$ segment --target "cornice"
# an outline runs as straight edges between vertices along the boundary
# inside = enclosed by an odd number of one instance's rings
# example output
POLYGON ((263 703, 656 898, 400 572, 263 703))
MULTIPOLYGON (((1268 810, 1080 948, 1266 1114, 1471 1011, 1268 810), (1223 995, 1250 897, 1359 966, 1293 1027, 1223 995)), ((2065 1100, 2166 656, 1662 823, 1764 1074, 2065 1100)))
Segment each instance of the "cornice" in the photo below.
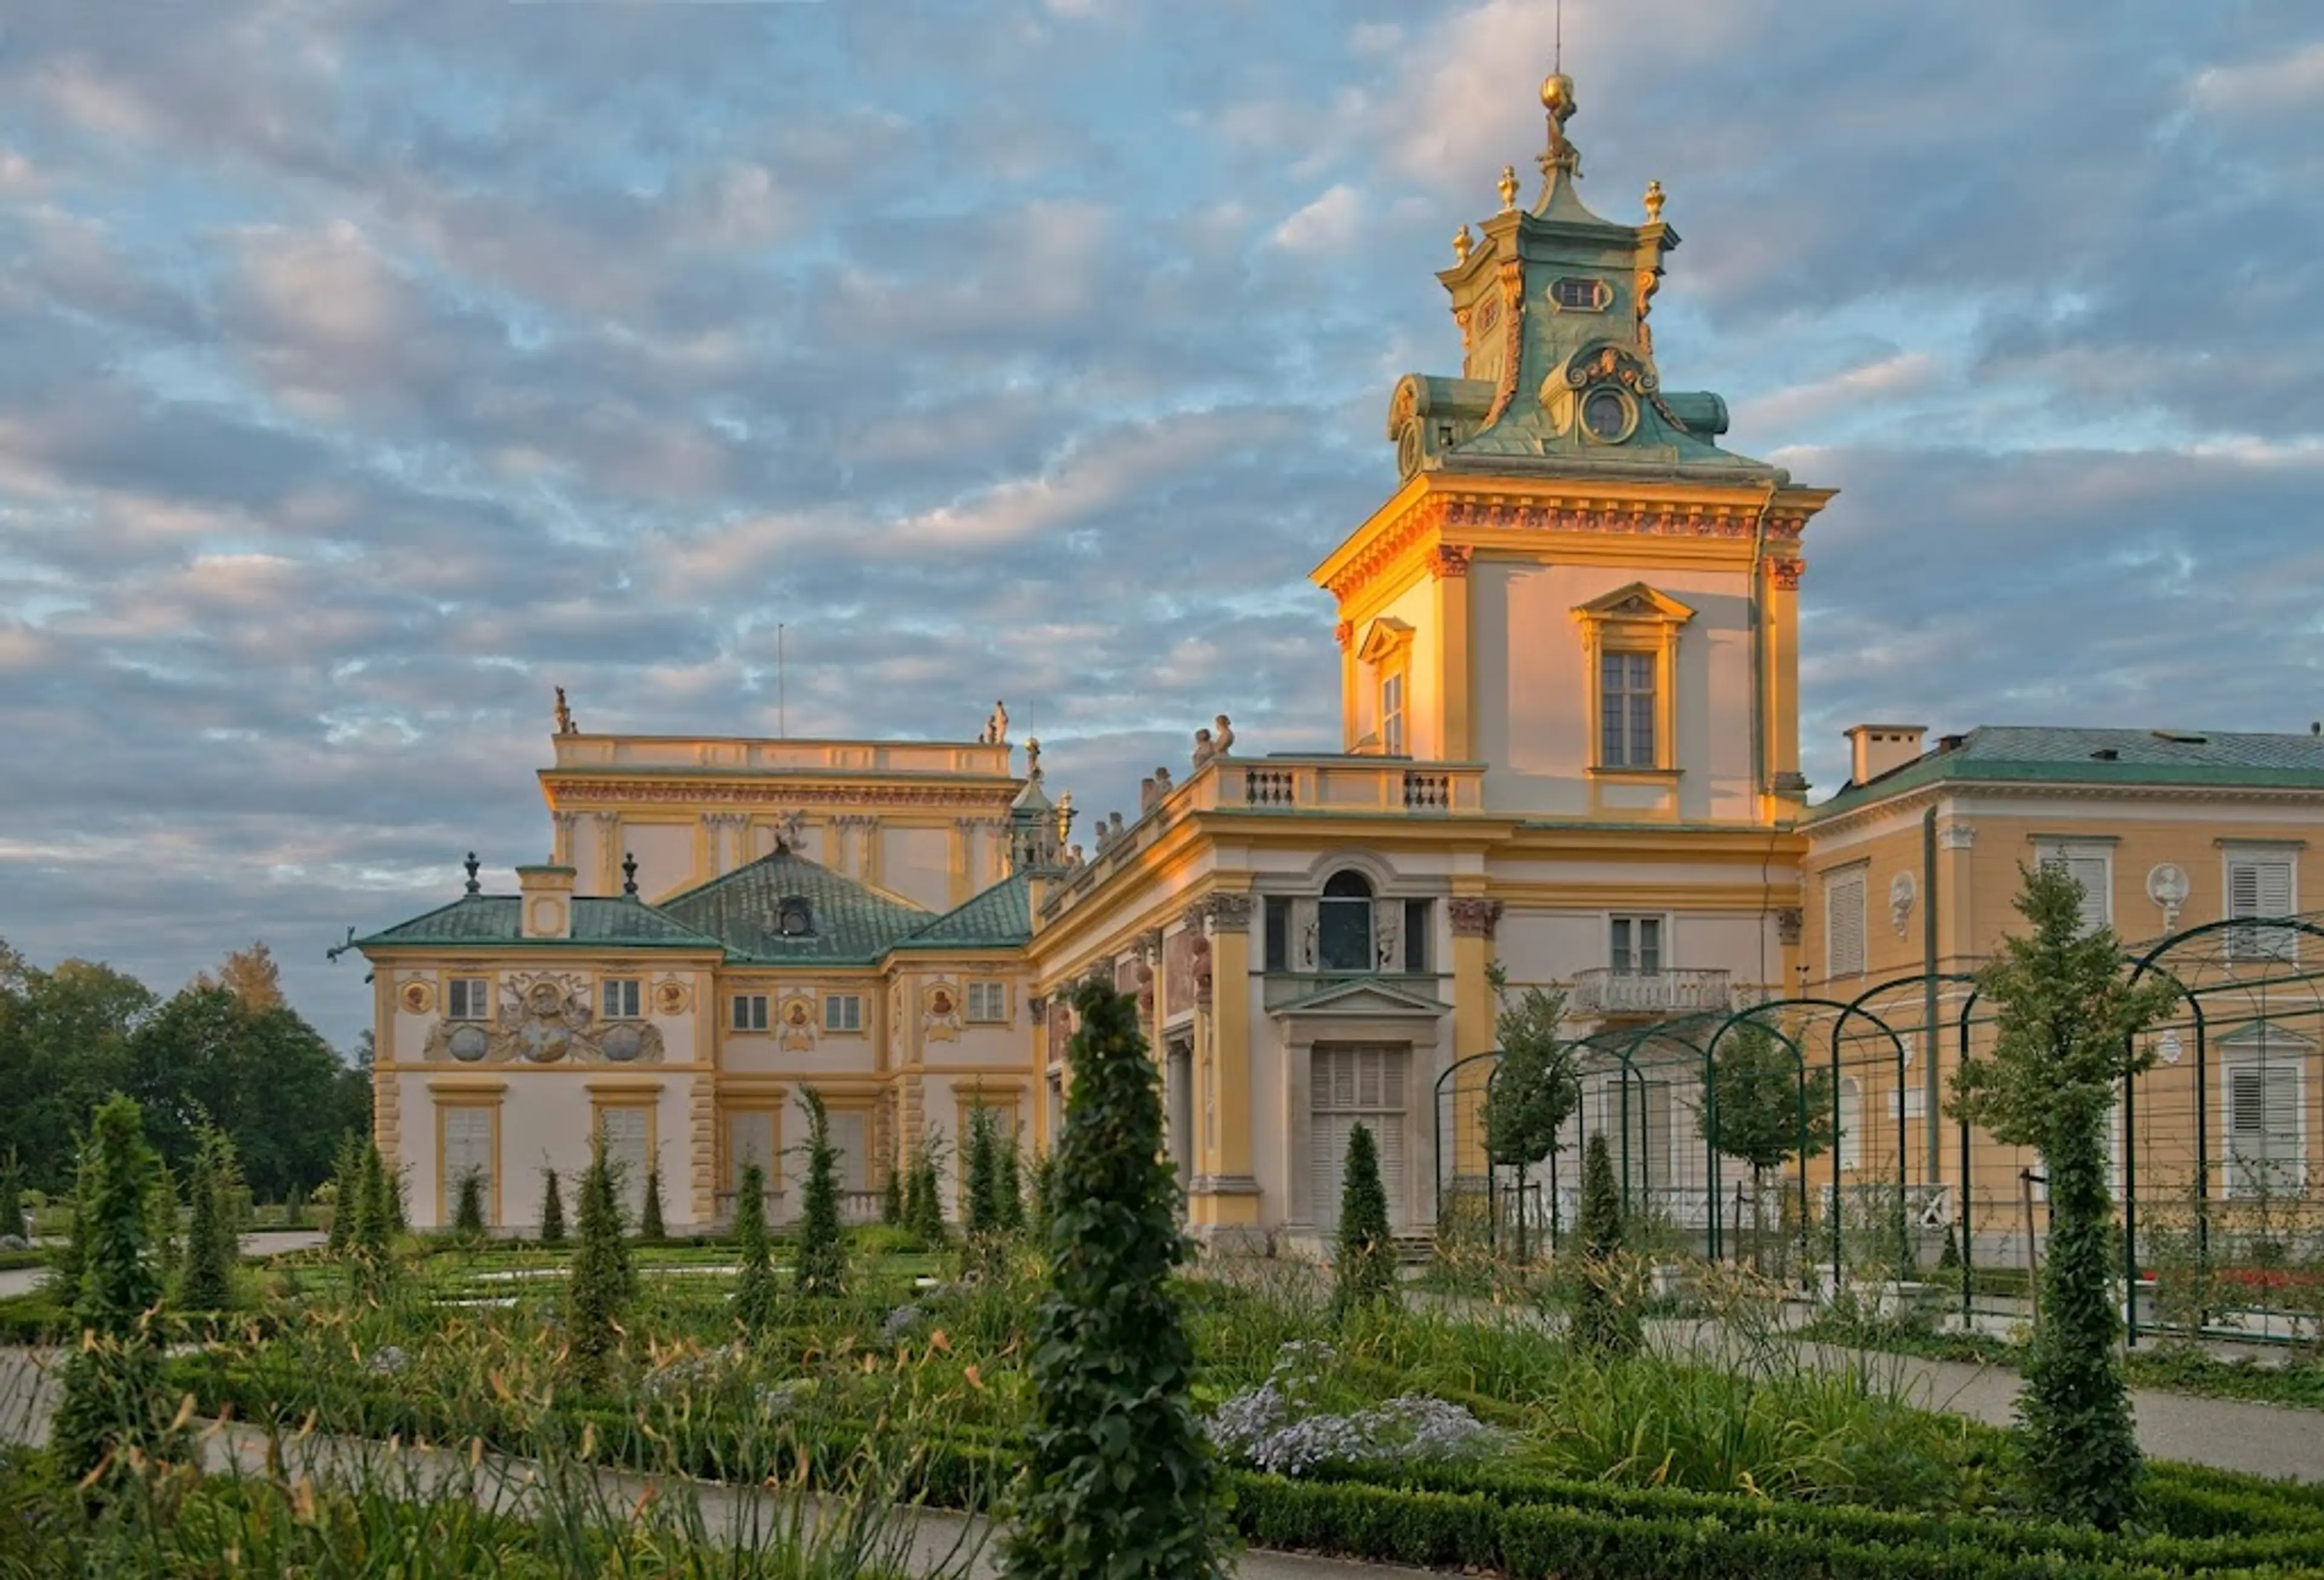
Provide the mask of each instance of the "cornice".
POLYGON ((1345 609, 1408 556, 1424 559, 1434 549, 1508 546, 1535 535, 1745 545, 1763 541, 1775 559, 1790 559, 1808 522, 1837 491, 1784 487, 1771 496, 1764 490, 1729 485, 1691 485, 1683 481, 1557 480, 1534 485, 1504 478, 1465 480, 1425 474, 1402 489, 1310 575, 1345 609))
POLYGON ((788 810, 825 807, 894 807, 1005 809, 1017 792, 1015 781, 996 781, 988 786, 966 787, 859 783, 840 785, 752 781, 700 782, 654 782, 650 781, 576 777, 572 771, 542 771, 541 782, 552 809, 592 807, 598 803, 701 806, 759 805, 788 810))
POLYGON ((2054 782, 1967 779, 1938 780, 1888 797, 1873 799, 1826 818, 1812 818, 1799 827, 1812 844, 1830 834, 1850 831, 1867 822, 1925 807, 1937 801, 1986 794, 2039 800, 2083 801, 2118 799, 2181 804, 2209 802, 2238 805, 2324 805, 2324 788, 2054 782))

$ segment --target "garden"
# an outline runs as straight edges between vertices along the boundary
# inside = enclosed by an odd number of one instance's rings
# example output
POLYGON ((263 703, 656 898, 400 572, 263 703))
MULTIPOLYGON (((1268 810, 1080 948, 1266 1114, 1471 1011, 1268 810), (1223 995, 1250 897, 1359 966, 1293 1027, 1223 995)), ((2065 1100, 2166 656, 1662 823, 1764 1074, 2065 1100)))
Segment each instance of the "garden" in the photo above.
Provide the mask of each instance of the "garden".
POLYGON ((964 1575, 987 1534, 1010 1575, 1222 1575, 1237 1543, 1507 1576, 2290 1575, 2324 1571, 2324 1489, 2154 1463, 2121 1451, 2120 1372, 2069 1348, 2072 1322, 2052 1321, 2018 1432, 1914 1408, 1893 1366, 1812 1364, 1768 1313, 1782 1292, 1741 1267, 1705 1267, 1689 1298, 1705 1320, 1679 1343, 1648 1331, 1658 1298, 1599 1137, 1582 1158, 1582 1217, 1548 1271, 1499 1281, 1492 1299, 1433 1296, 1400 1278, 1370 1132, 1351 1133, 1338 1245, 1330 1265, 1197 1260, 1179 1232, 1156 1074, 1127 997, 1084 987, 1066 1128, 1056 1153, 1028 1169, 981 1115, 970 1129, 955 1214, 936 1211, 925 1158, 881 1228, 841 1228, 835 1153, 815 1095, 805 1093, 804 1211, 794 1233, 770 1235, 747 1177, 733 1235, 714 1244, 667 1244, 654 1222, 625 1223, 619 1183, 603 1159, 559 1190, 556 1243, 515 1246, 484 1237, 479 1212, 441 1238, 401 1231, 397 1185, 368 1147, 342 1156, 326 1247, 239 1266, 232 1253, 239 1195, 231 1141, 212 1132, 197 1151, 182 1221, 130 1100, 105 1104, 82 1144, 70 1237, 33 1336, 68 1337, 51 1394, 19 1368, 0 1437, 21 1444, 46 1413, 46 1446, 6 1451, 0 1574, 964 1575))

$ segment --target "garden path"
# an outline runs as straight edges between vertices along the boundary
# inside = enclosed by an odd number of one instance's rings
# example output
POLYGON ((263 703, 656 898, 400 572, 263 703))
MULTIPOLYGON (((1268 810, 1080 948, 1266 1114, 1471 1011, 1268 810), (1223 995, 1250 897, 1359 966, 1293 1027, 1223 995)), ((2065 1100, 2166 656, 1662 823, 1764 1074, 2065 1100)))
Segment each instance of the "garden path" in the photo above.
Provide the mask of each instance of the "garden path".
MULTIPOLYGON (((284 1231, 261 1231, 244 1235, 242 1243, 244 1255, 259 1257, 318 1246, 323 1243, 326 1236, 319 1231, 300 1230, 284 1231)), ((33 1292, 47 1276, 46 1269, 35 1267, 0 1270, 0 1298, 14 1298, 33 1292)))

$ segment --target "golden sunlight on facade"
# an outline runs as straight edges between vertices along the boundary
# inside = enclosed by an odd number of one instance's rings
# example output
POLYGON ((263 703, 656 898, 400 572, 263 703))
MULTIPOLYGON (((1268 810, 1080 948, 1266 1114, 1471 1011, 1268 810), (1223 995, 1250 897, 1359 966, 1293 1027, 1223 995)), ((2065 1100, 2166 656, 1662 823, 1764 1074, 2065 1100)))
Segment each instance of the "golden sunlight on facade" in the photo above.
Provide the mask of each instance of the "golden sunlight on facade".
MULTIPOLYGON (((1655 182, 1637 224, 1601 219, 1579 197, 1572 81, 1551 77, 1537 196, 1520 208, 1515 170, 1501 172, 1499 211, 1457 234, 1442 284, 1462 348, 1458 376, 1406 375, 1388 402, 1399 485, 1313 572, 1336 613, 1344 749, 1330 755, 1253 754, 1222 717, 1199 734, 1186 772, 1147 781, 1137 817, 1082 831, 999 707, 973 742, 627 738, 582 733, 559 695, 547 799, 552 859, 518 871, 516 893, 481 892, 362 941, 375 971, 377 1138, 409 1179, 415 1224, 447 1222, 461 1175, 480 1169, 497 1224, 528 1225, 544 1167, 576 1171, 599 1134, 638 1182, 658 1167, 673 1229, 723 1222, 746 1162, 770 1165, 773 1216, 795 1212, 796 1093, 812 1085, 828 1099, 856 1215, 924 1138, 955 1142, 980 1104, 1039 1149, 1060 1123, 1073 985, 1095 975, 1136 993, 1164 1079, 1168 1139, 1196 1234, 1235 1248, 1301 1250, 1333 1232, 1350 1129, 1374 1130, 1396 1227, 1423 1236, 1484 1166, 1458 1114, 1482 1089, 1498 1005, 1488 975, 1565 989, 1575 1034, 1695 1019, 1807 991, 1831 998, 1924 963, 1916 896, 1934 899, 1940 969, 1971 966, 2007 928, 2016 862, 2050 853, 2086 865, 2117 925, 2210 914, 2292 902, 2301 834, 2324 796, 2324 748, 2284 767, 2297 781, 2252 797, 2238 780, 2024 774, 2105 732, 1982 732, 1923 758, 1917 729, 1868 725, 1851 786, 1811 812, 1797 756, 1801 545, 1832 494, 1723 448, 1724 401, 1663 388, 1649 310, 1678 239, 1655 182), (1981 740, 2022 735, 1991 760, 2015 766, 1987 783, 1981 740)), ((1632 1085, 1598 1070, 1580 1123, 1639 1138, 1625 1175, 1677 1202, 1711 1199, 1684 1076, 1632 1085)), ((1840 1161, 1853 1178, 1894 1178, 1895 1144, 1929 1156, 1923 1064, 1900 1061, 1907 1090, 1853 1073, 1840 1161), (1901 1143, 1867 1146, 1885 1102, 1901 1143)))

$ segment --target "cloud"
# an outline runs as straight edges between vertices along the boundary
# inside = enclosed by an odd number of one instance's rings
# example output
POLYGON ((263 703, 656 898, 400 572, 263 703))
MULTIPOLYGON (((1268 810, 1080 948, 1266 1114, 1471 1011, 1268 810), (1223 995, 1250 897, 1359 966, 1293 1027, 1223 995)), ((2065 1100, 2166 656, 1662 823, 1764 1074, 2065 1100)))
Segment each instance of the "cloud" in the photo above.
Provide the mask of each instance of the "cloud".
MULTIPOLYGON (((892 0, 881 6, 544 6, 236 0, 141 9, 136 27, 75 0, 24 0, 0 49, 0 729, 32 743, 0 784, 0 934, 38 958, 99 955, 170 988, 254 936, 275 943, 297 1001, 344 1044, 369 1018, 359 970, 322 966, 322 947, 455 892, 467 848, 497 872, 545 848, 535 772, 553 684, 599 729, 772 730, 780 626, 786 721, 795 733, 966 735, 1001 694, 1086 813, 1135 805, 1135 782, 1223 710, 1252 750, 1329 749, 1337 739, 1333 610, 1305 573, 1395 485, 1378 413, 1398 373, 1455 371, 1459 352, 1434 274, 1508 162, 1532 185, 1555 18, 1535 0, 1157 5, 1150 0, 892 0)), ((1911 12, 1819 0, 1641 0, 1566 14, 1587 200, 1616 218, 1659 176, 1683 237, 1655 317, 1665 381, 1729 396, 1738 446, 1843 492, 1810 532, 1805 675, 1810 775, 1837 782, 1837 728, 1867 716, 2275 726, 2317 669, 2306 521, 2324 459, 2324 281, 2313 114, 2324 44, 2297 8, 2134 5, 2106 30, 2066 0, 1911 12)))

